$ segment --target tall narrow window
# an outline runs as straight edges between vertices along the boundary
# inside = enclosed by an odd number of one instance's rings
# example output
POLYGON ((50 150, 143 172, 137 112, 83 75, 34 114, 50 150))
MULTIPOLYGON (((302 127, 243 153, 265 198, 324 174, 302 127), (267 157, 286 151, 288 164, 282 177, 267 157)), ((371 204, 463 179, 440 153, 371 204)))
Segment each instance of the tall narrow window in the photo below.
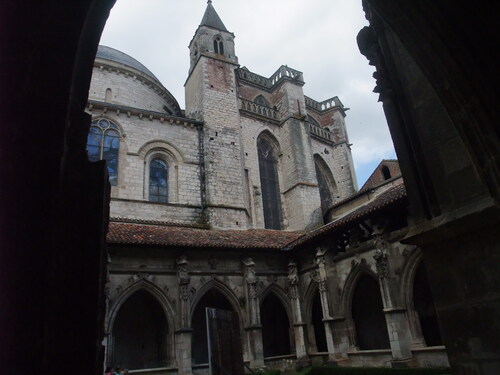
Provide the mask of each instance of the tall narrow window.
POLYGON ((214 52, 217 54, 224 54, 224 48, 222 39, 218 36, 214 39, 214 52))
POLYGON ((150 163, 149 186, 149 201, 154 202, 158 202, 167 203, 168 199, 168 167, 166 162, 159 158, 154 158, 150 163))
POLYGON ((260 137, 257 143, 262 197, 264 216, 265 228, 270 229, 282 229, 281 222, 281 201, 278 176, 277 163, 275 152, 270 142, 264 137, 260 137))
POLYGON ((117 126, 107 119, 97 119, 92 122, 87 141, 87 149, 88 159, 91 161, 106 160, 110 184, 113 185, 117 185, 118 165, 118 155, 119 151, 120 137, 117 126))

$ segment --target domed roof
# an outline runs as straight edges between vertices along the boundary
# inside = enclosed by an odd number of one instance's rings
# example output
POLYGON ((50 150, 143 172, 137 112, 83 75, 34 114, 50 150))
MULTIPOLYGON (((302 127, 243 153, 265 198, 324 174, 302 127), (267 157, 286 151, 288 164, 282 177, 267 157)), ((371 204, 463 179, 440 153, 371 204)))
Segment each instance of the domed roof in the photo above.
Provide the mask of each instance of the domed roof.
POLYGON ((132 57, 120 51, 110 47, 99 45, 96 57, 97 58, 108 60, 117 63, 133 68, 149 76, 155 80, 159 81, 152 72, 141 63, 132 57))

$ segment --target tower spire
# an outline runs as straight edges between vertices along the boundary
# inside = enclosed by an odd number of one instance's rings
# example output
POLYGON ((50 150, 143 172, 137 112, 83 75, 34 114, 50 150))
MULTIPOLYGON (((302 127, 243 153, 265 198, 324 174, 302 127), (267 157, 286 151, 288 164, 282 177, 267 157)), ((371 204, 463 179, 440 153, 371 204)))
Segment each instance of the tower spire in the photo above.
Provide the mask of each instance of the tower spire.
POLYGON ((212 5, 212 0, 208 0, 207 3, 207 7, 204 14, 203 18, 200 24, 200 26, 206 26, 222 31, 228 31, 217 13, 212 5))

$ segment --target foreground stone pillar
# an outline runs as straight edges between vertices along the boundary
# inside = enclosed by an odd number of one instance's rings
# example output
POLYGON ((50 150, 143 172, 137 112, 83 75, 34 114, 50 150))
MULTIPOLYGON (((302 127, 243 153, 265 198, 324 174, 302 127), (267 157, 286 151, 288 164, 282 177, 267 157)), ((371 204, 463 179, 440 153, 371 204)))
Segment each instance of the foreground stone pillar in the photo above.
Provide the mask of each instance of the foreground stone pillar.
POLYGON ((389 259, 387 251, 390 245, 379 236, 375 240, 376 251, 373 257, 375 259, 377 275, 379 279, 387 327, 393 359, 393 367, 408 366, 413 359, 411 348, 411 332, 406 310, 401 300, 401 293, 399 293, 400 283, 399 279, 390 275, 389 259))
POLYGON ((288 277, 289 297, 292 303, 293 322, 292 325, 294 329, 295 346, 297 359, 297 368, 307 367, 310 363, 306 349, 305 332, 304 330, 305 324, 302 319, 301 305, 298 290, 298 283, 297 264, 291 260, 288 265, 288 277))
POLYGON ((188 262, 186 256, 183 255, 176 259, 177 269, 177 277, 179 292, 179 323, 181 328, 175 332, 176 356, 179 375, 192 375, 191 347, 192 333, 190 311, 189 301, 190 297, 189 291, 190 277, 187 270, 188 262))
POLYGON ((247 313, 249 317, 250 325, 245 327, 248 337, 248 344, 250 359, 250 367, 258 369, 264 368, 264 362, 262 336, 262 328, 260 320, 260 306, 256 290, 257 282, 257 278, 255 274, 255 264, 252 258, 249 257, 243 260, 243 271, 245 282, 245 293, 247 304, 247 313))
POLYGON ((318 247, 316 255, 316 261, 318 265, 318 288, 320 295, 325 333, 328 351, 328 362, 336 362, 336 351, 333 336, 333 320, 330 309, 330 305, 328 296, 327 281, 327 273, 325 259, 326 250, 319 248, 318 247))
POLYGON ((178 371, 178 375, 192 375, 192 355, 191 351, 192 329, 190 328, 183 328, 176 331, 175 335, 176 355, 178 371))

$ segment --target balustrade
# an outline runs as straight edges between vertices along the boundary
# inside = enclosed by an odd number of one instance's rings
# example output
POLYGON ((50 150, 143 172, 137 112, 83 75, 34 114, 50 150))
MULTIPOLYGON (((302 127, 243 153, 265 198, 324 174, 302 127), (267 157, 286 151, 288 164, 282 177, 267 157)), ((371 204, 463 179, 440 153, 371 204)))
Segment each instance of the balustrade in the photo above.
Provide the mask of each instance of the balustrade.
POLYGON ((327 99, 321 102, 318 102, 306 96, 305 97, 306 106, 321 112, 337 107, 344 108, 343 104, 337 96, 327 99))
POLYGON ((333 136, 331 132, 327 129, 324 129, 315 125, 309 123, 309 128, 311 136, 312 135, 328 141, 333 142, 333 136))
POLYGON ((237 72, 238 76, 242 79, 264 87, 270 89, 278 83, 283 79, 288 78, 296 80, 303 82, 302 72, 293 69, 286 66, 282 66, 269 78, 264 77, 249 71, 246 69, 238 69, 237 72))
POLYGON ((243 99, 240 99, 241 105, 241 109, 245 111, 254 113, 259 115, 265 117, 275 120, 279 120, 279 114, 278 110, 265 106, 258 104, 254 102, 243 99))

